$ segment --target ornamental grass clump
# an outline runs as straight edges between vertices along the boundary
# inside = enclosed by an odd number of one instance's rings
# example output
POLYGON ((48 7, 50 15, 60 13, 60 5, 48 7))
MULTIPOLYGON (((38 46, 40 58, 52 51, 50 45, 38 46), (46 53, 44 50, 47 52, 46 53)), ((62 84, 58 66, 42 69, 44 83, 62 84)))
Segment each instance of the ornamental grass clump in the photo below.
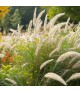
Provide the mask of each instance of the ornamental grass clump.
POLYGON ((0 71, 0 85, 7 85, 32 86, 45 85, 49 85, 53 86, 57 85, 80 85, 80 81, 78 81, 80 77, 80 34, 80 23, 76 25, 72 23, 70 23, 70 18, 68 18, 66 22, 58 22, 56 21, 66 13, 61 13, 55 16, 50 20, 48 20, 48 15, 46 15, 44 20, 41 19, 42 16, 45 12, 45 10, 41 11, 38 15, 37 12, 37 8, 35 8, 33 16, 33 18, 30 22, 27 29, 26 28, 27 32, 23 33, 22 32, 22 26, 18 24, 17 30, 11 29, 10 30, 12 33, 9 35, 3 37, 2 42, 0 42, 0 64, 1 62, 0 71), (9 62, 6 64, 7 60, 9 62))

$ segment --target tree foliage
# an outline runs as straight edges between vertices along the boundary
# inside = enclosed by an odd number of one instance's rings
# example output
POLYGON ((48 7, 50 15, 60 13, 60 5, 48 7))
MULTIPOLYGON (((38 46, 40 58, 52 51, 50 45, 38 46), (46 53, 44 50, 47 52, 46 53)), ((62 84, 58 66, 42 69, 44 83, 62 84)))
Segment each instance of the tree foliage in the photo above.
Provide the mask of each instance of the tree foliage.
POLYGON ((0 6, 0 20, 6 16, 6 15, 10 10, 10 6, 0 6))
POLYGON ((17 9, 13 12, 15 13, 12 15, 10 20, 11 22, 12 27, 14 28, 18 27, 16 26, 21 23, 21 17, 19 13, 19 9, 17 9))
POLYGON ((53 6, 51 7, 44 7, 47 11, 49 19, 50 19, 57 14, 61 13, 65 13, 65 16, 62 18, 60 19, 63 21, 67 19, 69 17, 70 17, 72 22, 79 22, 80 20, 80 7, 78 5, 77 7, 73 6, 67 6, 69 7, 65 6, 53 6))
POLYGON ((0 9, 0 26, 3 26, 6 30, 10 28, 16 28, 17 24, 20 23, 22 25, 24 25, 23 29, 25 30, 27 25, 28 25, 30 20, 32 19, 33 15, 33 14, 35 7, 37 7, 37 15, 41 10, 45 9, 46 11, 44 15, 41 19, 43 20, 46 13, 47 15, 48 13, 48 18, 50 19, 57 14, 61 13, 65 13, 65 17, 64 15, 62 18, 61 17, 59 21, 63 21, 67 20, 68 17, 70 17, 71 22, 73 22, 78 23, 80 20, 80 8, 78 5, 77 7, 71 6, 66 7, 68 6, 37 6, 39 7, 36 6, 26 6, 28 7, 24 6, 10 6, 12 7, 6 6, 1 6, 0 9))

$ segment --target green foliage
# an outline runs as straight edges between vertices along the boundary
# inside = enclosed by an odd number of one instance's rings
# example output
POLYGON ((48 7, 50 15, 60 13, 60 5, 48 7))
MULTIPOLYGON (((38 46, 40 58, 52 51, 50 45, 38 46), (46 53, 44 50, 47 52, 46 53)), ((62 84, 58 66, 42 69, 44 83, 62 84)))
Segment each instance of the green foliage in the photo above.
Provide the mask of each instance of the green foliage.
POLYGON ((11 17, 10 21, 11 21, 12 28, 16 28, 18 24, 22 23, 21 22, 21 18, 19 12, 19 10, 17 8, 14 13, 11 17))
POLYGON ((5 15, 7 16, 1 20, 1 24, 4 28, 4 29, 8 34, 9 30, 10 26, 11 26, 10 19, 10 14, 9 13, 5 15))
POLYGON ((65 13, 65 15, 62 19, 61 17, 61 21, 63 21, 67 19, 69 17, 70 17, 72 22, 78 23, 80 21, 79 10, 80 12, 80 7, 70 6, 66 7, 68 6, 53 6, 51 7, 44 7, 47 11, 48 15, 50 19, 54 16, 59 13, 65 13))
MULTIPOLYGON (((19 22, 21 25, 24 25, 23 29, 27 30, 26 29, 26 25, 28 25, 30 20, 33 18, 33 14, 35 7, 36 6, 26 6, 28 7, 24 6, 14 6, 10 7, 10 12, 7 13, 6 17, 5 17, 0 21, 0 25, 2 25, 7 32, 7 34, 10 28, 15 28, 15 30, 19 22)), ((37 13, 38 13, 43 9, 41 7, 37 7, 38 9, 37 13)), ((44 17, 43 16, 43 18, 44 18, 44 17)))

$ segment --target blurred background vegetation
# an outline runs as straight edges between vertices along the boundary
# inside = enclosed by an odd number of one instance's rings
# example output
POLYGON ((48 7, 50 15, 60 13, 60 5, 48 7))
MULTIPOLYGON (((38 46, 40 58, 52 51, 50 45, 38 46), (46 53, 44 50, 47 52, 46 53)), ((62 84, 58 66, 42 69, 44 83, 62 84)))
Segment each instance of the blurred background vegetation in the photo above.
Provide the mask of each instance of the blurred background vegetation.
POLYGON ((61 13, 65 13, 65 16, 60 19, 59 21, 63 22, 63 21, 67 20, 68 16, 69 17, 71 18, 71 22, 75 23, 75 24, 79 22, 80 20, 80 8, 78 5, 77 7, 73 6, 37 6, 39 7, 36 6, 14 6, 10 7, 6 6, 8 7, 2 7, 1 5, 0 10, 0 27, 3 26, 4 30, 10 31, 8 30, 11 28, 16 29, 18 22, 20 25, 24 25, 23 30, 27 30, 26 29, 28 25, 30 20, 32 19, 33 15, 33 14, 35 7, 37 7, 37 12, 38 14, 41 10, 45 9, 46 11, 43 17, 41 18, 44 19, 45 14, 48 14, 48 19, 50 19, 56 15, 56 14, 61 13))

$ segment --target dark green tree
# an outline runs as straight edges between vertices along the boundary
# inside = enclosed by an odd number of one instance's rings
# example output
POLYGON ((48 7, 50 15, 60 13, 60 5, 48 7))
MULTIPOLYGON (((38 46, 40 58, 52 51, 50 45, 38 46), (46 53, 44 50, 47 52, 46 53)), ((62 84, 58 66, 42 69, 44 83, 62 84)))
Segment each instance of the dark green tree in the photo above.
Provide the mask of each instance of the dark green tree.
POLYGON ((11 26, 12 28, 16 28, 18 24, 21 24, 21 17, 19 13, 19 9, 16 9, 11 17, 10 22, 11 22, 11 26))
POLYGON ((1 20, 1 26, 5 27, 4 28, 4 29, 8 29, 10 26, 10 15, 11 14, 7 13, 6 17, 1 20))

